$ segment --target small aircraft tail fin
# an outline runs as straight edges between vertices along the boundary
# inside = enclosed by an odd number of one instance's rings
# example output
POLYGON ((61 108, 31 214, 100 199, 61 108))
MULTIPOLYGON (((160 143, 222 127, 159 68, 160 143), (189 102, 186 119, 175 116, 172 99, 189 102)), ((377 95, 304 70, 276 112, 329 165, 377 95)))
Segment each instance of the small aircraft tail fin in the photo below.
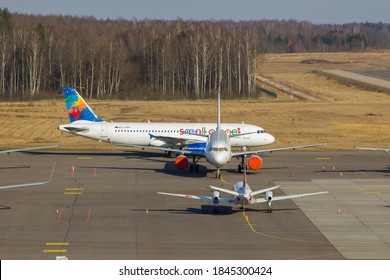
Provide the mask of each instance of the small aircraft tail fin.
POLYGON ((78 120, 83 120, 95 122, 102 122, 103 120, 99 118, 87 104, 75 89, 70 87, 68 88, 63 88, 63 92, 68 112, 68 114, 71 123, 78 120))
POLYGON ((244 164, 243 180, 243 186, 245 189, 247 182, 247 173, 246 170, 247 172, 246 168, 246 164, 244 164))

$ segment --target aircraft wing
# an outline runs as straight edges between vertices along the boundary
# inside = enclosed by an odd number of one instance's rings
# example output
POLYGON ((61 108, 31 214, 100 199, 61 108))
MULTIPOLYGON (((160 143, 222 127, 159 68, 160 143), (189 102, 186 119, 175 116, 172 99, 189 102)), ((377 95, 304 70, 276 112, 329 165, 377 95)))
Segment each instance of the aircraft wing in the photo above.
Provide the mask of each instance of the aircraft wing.
POLYGON ((356 149, 365 150, 380 151, 385 151, 387 154, 390 150, 390 148, 379 148, 363 147, 359 147, 355 146, 356 149))
POLYGON ((286 150, 292 150, 304 148, 315 147, 320 146, 324 146, 325 144, 326 143, 323 143, 319 144, 313 144, 296 146, 292 146, 277 148, 273 148, 258 150, 248 151, 236 152, 232 152, 232 157, 236 157, 246 155, 254 155, 260 153, 270 152, 286 150))
POLYGON ((24 148, 16 149, 4 150, 0 151, 0 153, 7 153, 18 152, 34 150, 41 149, 54 148, 60 146, 58 145, 53 145, 51 146, 44 146, 36 147, 24 148))
POLYGON ((175 196, 179 197, 188 198, 196 199, 206 201, 211 201, 213 200, 212 197, 206 196, 200 196, 184 194, 167 193, 163 192, 158 192, 158 194, 171 196, 175 196))
POLYGON ((264 189, 251 192, 251 195, 254 196, 258 194, 264 193, 268 191, 271 191, 280 187, 279 185, 277 186, 276 186, 264 189))
POLYGON ((239 193, 232 190, 230 190, 218 187, 213 186, 209 186, 209 189, 213 191, 219 191, 229 194, 236 196, 237 196, 241 195, 239 193))
POLYGON ((112 142, 112 144, 119 146, 129 147, 146 149, 157 150, 169 152, 173 152, 179 154, 183 154, 193 156, 199 156, 204 157, 205 155, 205 153, 201 151, 191 151, 183 149, 178 149, 168 148, 162 147, 148 146, 135 145, 118 143, 112 142))
MULTIPOLYGON (((213 198, 208 196, 200 196, 184 194, 166 193, 162 192, 158 192, 158 194, 164 195, 173 196, 179 197, 186 198, 196 199, 204 201, 213 201, 213 198)), ((218 201, 218 203, 224 203, 229 204, 236 203, 234 199, 224 198, 219 198, 218 201)))
POLYGON ((46 181, 40 182, 28 183, 22 184, 8 185, 4 186, 0 186, 0 189, 4 189, 17 188, 22 187, 33 186, 42 185, 50 183, 51 179, 52 179, 55 167, 55 163, 54 165, 51 174, 48 180, 46 181))
MULTIPOLYGON (((181 137, 174 137, 162 135, 156 135, 149 133, 150 139, 154 139, 162 141, 175 145, 185 145, 193 143, 204 142, 204 140, 200 139, 192 138, 192 139, 181 137)), ((204 137, 204 135, 194 134, 190 134, 196 136, 204 137)))
MULTIPOLYGON (((329 193, 330 192, 327 191, 323 192, 310 193, 302 194, 297 194, 291 195, 277 196, 273 197, 271 201, 275 201, 284 200, 288 199, 299 198, 307 196, 317 195, 329 193)), ((254 200, 254 203, 262 203, 267 202, 269 201, 265 198, 259 198, 254 200)))

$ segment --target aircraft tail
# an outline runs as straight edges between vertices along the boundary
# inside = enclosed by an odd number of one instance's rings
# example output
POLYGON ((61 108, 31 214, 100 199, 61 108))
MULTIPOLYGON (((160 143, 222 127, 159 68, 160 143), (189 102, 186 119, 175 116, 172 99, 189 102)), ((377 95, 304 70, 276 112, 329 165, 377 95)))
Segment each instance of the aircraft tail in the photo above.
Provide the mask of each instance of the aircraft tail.
POLYGON ((218 135, 219 134, 221 127, 220 112, 220 94, 218 91, 218 99, 217 114, 217 126, 216 130, 218 131, 218 135))
POLYGON ((95 122, 102 122, 103 120, 99 118, 87 104, 74 88, 63 88, 63 92, 68 112, 68 114, 71 123, 78 120, 83 120, 95 122))

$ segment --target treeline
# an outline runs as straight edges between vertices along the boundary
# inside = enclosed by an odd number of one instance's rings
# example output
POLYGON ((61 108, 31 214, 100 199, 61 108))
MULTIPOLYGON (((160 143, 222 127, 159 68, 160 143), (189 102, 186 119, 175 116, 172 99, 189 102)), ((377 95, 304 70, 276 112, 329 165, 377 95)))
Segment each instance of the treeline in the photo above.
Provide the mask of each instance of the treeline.
POLYGON ((314 52, 331 52, 354 51, 361 51, 369 49, 390 49, 390 24, 378 23, 352 23, 340 25, 318 25, 305 21, 287 20, 289 21, 267 21, 265 20, 258 23, 257 33, 261 39, 261 42, 265 50, 270 53, 291 53, 314 52))
POLYGON ((216 92, 221 92, 225 98, 250 98, 256 96, 255 74, 260 64, 262 52, 302 52, 363 50, 369 48, 390 48, 389 24, 353 24, 340 26, 322 25, 314 25, 307 22, 287 21, 250 21, 244 22, 222 21, 186 21, 179 19, 173 21, 157 20, 97 20, 91 17, 49 16, 37 16, 9 13, 8 9, 0 9, 0 100, 26 100, 56 96, 64 86, 74 86, 88 97, 99 98, 164 99, 193 99, 214 98, 216 92))

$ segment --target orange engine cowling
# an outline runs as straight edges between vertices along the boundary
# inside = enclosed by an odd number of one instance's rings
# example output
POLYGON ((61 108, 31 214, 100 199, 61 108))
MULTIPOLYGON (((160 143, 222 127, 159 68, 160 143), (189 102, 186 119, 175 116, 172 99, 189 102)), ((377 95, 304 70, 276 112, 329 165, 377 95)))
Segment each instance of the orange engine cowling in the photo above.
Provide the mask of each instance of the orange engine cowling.
POLYGON ((262 160, 259 156, 255 155, 254 155, 250 157, 248 161, 248 166, 253 170, 257 170, 261 168, 262 164, 262 160))
POLYGON ((183 170, 187 168, 189 164, 188 158, 187 157, 183 155, 178 155, 180 156, 176 157, 175 161, 175 165, 178 169, 183 170))

